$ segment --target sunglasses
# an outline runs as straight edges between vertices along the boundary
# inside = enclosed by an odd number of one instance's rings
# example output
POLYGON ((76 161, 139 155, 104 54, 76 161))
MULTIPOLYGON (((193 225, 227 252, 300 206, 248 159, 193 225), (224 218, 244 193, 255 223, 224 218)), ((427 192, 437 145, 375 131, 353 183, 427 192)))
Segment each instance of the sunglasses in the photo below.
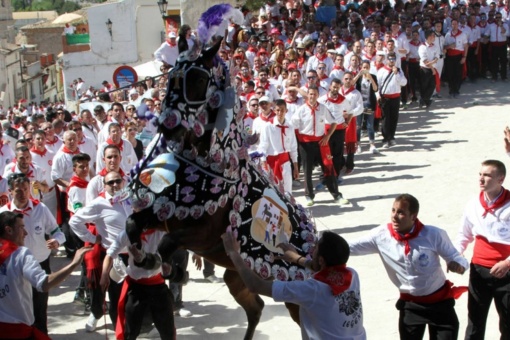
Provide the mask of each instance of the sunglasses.
POLYGON ((137 130, 133 128, 129 128, 128 131, 129 132, 135 131, 137 130))
POLYGON ((33 141, 33 138, 25 138, 26 141, 29 142, 33 141))
POLYGON ((82 128, 74 128, 76 129, 73 129, 71 130, 75 132, 79 131, 83 131, 82 128))
POLYGON ((317 77, 313 76, 309 76, 309 77, 306 78, 308 79, 314 79, 317 77))
POLYGON ((116 180, 111 180, 107 182, 105 182, 106 185, 113 186, 115 184, 121 184, 123 181, 123 179, 114 179, 116 180))
POLYGON ((252 104, 249 106, 253 107, 257 107, 260 105, 258 104, 252 104))

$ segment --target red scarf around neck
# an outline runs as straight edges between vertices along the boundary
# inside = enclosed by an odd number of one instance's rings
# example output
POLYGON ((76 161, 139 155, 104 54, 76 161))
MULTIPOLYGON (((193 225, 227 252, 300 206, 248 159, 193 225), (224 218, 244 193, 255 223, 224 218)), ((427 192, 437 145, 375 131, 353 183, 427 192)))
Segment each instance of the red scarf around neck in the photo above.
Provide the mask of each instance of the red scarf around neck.
POLYGON ((409 241, 417 237, 424 227, 424 225, 417 219, 416 218, 414 227, 412 231, 412 232, 403 235, 393 229, 392 223, 388 223, 387 226, 390 233, 393 238, 400 242, 404 242, 405 246, 405 253, 406 257, 410 252, 410 248, 409 241))
POLYGON ((0 266, 4 263, 11 254, 17 250, 19 246, 15 244, 15 243, 11 241, 6 239, 0 238, 0 266))
POLYGON ((54 145, 55 144, 59 141, 59 138, 56 136, 55 135, 53 141, 50 141, 46 140, 46 144, 50 145, 54 145))
POLYGON ((80 150, 77 148, 74 152, 69 149, 65 146, 63 146, 62 149, 63 152, 67 154, 74 155, 78 154, 79 152, 80 154, 80 150))
POLYGON ((335 70, 340 70, 345 71, 345 68, 342 66, 338 66, 336 65, 332 68, 335 70))
POLYGON ((482 190, 480 193, 479 198, 480 203, 484 209, 484 212, 482 216, 484 217, 489 213, 494 215, 495 211, 496 210, 504 205, 509 201, 510 201, 510 191, 506 190, 507 189, 502 188, 503 191, 492 205, 488 205, 485 199, 485 194, 482 190))
POLYGON ((82 179, 75 175, 73 175, 70 180, 70 183, 68 187, 67 188, 67 192, 69 192, 70 188, 75 187, 81 188, 82 189, 87 188, 89 182, 86 180, 82 179))
POLYGON ((346 91, 344 87, 341 88, 341 92, 344 98, 345 97, 350 93, 355 90, 355 86, 353 86, 348 89, 346 91))
MULTIPOLYGON (((109 171, 105 168, 104 168, 99 172, 96 174, 102 177, 105 177, 107 173, 111 172, 109 171)), ((125 176, 125 174, 121 168, 119 166, 119 170, 118 172, 121 176, 122 177, 124 178, 125 176)))
POLYGON ((122 139, 121 138, 120 142, 117 144, 116 145, 110 137, 106 140, 107 144, 111 145, 115 145, 120 148, 121 153, 123 150, 123 145, 124 143, 122 139))
POLYGON ((31 148, 30 151, 41 156, 42 157, 44 157, 47 152, 47 150, 45 147, 44 151, 39 151, 35 146, 31 148))
POLYGON ((352 273, 347 269, 345 264, 343 265, 337 265, 325 268, 315 274, 314 274, 313 278, 330 286, 333 295, 336 296, 340 294, 349 288, 351 284, 352 280, 352 273))
POLYGON ((336 99, 330 97, 328 92, 327 97, 328 101, 333 103, 338 104, 342 103, 345 99, 345 97, 339 94, 338 95, 336 99))

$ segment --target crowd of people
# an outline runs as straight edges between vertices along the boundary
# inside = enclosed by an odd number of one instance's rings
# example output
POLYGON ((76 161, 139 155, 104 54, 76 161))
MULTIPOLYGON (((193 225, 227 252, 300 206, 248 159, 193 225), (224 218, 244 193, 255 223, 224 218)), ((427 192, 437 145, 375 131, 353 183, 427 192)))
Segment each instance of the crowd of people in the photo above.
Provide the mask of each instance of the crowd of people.
MULTIPOLYGON (((271 0, 256 13, 242 7, 245 23, 230 25, 218 54, 229 67, 232 82, 245 109, 244 126, 248 134, 258 134, 258 142, 249 146, 249 151, 280 184, 283 191, 292 193, 302 172, 306 205, 315 205, 315 191, 326 187, 337 204, 350 204, 338 189, 343 177, 353 172, 355 155, 367 151, 375 155, 397 144, 399 112, 411 105, 430 110, 434 97, 441 97, 441 85, 447 84, 449 98, 458 98, 463 83, 485 78, 507 80, 508 9, 502 0, 497 2, 399 1, 335 2, 335 17, 326 23, 317 20, 323 12, 323 1, 271 0), (313 184, 312 173, 320 165, 320 183, 313 184), (368 146, 360 142, 366 132, 368 146)), ((27 279, 19 282, 0 273, 0 307, 0 329, 10 330, 0 337, 14 338, 12 324, 25 324, 24 338, 47 333, 47 292, 85 259, 75 301, 84 304, 90 313, 85 329, 94 332, 99 318, 107 311, 119 337, 135 339, 140 332, 147 307, 162 317, 152 319, 162 339, 174 339, 175 333, 170 303, 181 317, 191 315, 182 305, 182 284, 172 284, 169 292, 159 270, 151 271, 133 265, 143 256, 129 244, 124 228, 132 207, 112 199, 129 181, 129 173, 157 133, 157 120, 166 94, 168 75, 179 54, 195 45, 191 27, 183 24, 178 32, 169 32, 168 39, 153 54, 162 63, 160 77, 148 77, 128 90, 118 89, 105 80, 101 91, 87 86, 81 77, 72 83, 73 96, 81 102, 93 102, 93 109, 68 110, 63 103, 20 105, 0 110, 4 140, 0 148, 0 257, 0 266, 27 279), (50 274, 50 257, 62 244, 73 261, 64 270, 50 274), (122 283, 108 275, 113 267, 127 277, 122 283), (173 300, 164 308, 152 302, 173 300), (103 307, 107 291, 110 303, 108 310, 103 307), (20 287, 10 294, 5 287, 20 287)), ((380 226, 361 239, 348 244, 340 237, 324 233, 312 260, 299 257, 291 248, 281 244, 286 259, 317 272, 309 282, 286 284, 259 281, 243 264, 231 233, 224 235, 225 248, 245 281, 253 290, 279 301, 293 302, 301 306, 303 337, 329 338, 330 333, 364 340, 359 280, 354 269, 345 266, 349 255, 380 253, 392 282, 399 288, 399 329, 402 339, 420 339, 426 326, 440 338, 457 338, 459 327, 453 300, 463 289, 452 288, 439 265, 439 256, 448 261, 448 269, 459 274, 470 268, 468 339, 483 339, 488 308, 493 297, 499 313, 502 338, 510 338, 508 300, 510 257, 510 240, 499 226, 510 199, 510 195, 502 186, 507 171, 500 161, 487 161, 482 164, 480 200, 468 204, 458 240, 453 244, 442 230, 418 221, 419 202, 411 195, 399 195, 393 204, 391 223, 380 226), (303 298, 305 289, 320 290, 326 300, 316 306, 303 298), (475 255, 470 265, 460 254, 475 240, 475 255), (322 322, 313 321, 314 312, 333 310, 322 322), (347 279, 343 284, 329 278, 331 272, 347 279), (348 315, 343 308, 357 311, 348 315), (337 252, 327 251, 336 244, 337 252)), ((159 231, 144 238, 143 249, 152 253, 163 235, 159 231)), ((204 278, 217 283, 212 263, 204 262, 204 278)), ((189 259, 185 250, 174 258, 185 269, 189 259)), ((201 268, 203 259, 193 254, 193 262, 201 268)))

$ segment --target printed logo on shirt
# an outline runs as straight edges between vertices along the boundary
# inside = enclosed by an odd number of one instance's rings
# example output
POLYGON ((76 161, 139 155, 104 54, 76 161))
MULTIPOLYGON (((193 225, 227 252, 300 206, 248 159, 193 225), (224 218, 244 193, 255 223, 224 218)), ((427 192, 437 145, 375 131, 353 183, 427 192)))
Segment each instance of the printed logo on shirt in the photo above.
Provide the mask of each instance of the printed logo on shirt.
POLYGON ((428 255, 424 253, 420 253, 418 259, 418 264, 422 267, 427 267, 429 264, 429 257, 428 255))
POLYGON ((509 225, 503 222, 496 222, 493 226, 496 232, 499 237, 504 239, 508 237, 510 234, 510 230, 509 225))
POLYGON ((359 292, 351 291, 345 291, 335 297, 335 301, 339 304, 339 312, 345 314, 346 316, 350 316, 350 319, 343 321, 342 327, 352 328, 359 323, 362 316, 362 308, 360 296, 359 292))
POLYGON ((34 230, 36 234, 41 234, 43 231, 41 226, 38 225, 34 227, 34 230))
POLYGON ((52 165, 52 159, 50 159, 49 161, 48 159, 48 163, 51 167, 52 165))

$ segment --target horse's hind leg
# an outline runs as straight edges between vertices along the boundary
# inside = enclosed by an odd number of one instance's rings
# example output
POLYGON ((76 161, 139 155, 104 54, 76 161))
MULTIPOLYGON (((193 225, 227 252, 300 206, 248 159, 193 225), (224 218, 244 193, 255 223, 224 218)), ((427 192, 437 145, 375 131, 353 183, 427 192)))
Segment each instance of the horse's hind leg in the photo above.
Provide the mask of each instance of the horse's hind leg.
POLYGON ((224 276, 224 280, 231 294, 239 305, 245 310, 248 321, 248 327, 244 339, 249 340, 253 338, 256 327, 258 325, 264 305, 263 300, 257 294, 251 293, 245 285, 237 272, 232 270, 226 269, 224 276))

